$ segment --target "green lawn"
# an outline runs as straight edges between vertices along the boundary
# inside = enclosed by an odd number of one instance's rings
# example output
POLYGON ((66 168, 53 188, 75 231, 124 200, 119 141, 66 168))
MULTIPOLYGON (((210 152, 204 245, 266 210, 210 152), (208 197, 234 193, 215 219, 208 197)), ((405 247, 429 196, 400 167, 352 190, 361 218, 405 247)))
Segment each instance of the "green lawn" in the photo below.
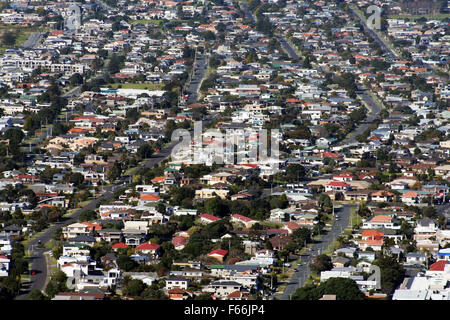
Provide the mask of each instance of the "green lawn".
POLYGON ((143 24, 145 25, 151 23, 151 24, 155 24, 160 25, 163 21, 164 20, 150 19, 141 19, 139 20, 131 20, 130 23, 133 24, 143 24))
POLYGON ((388 19, 408 19, 411 21, 415 21, 421 18, 425 18, 429 21, 430 20, 443 20, 450 17, 450 13, 439 13, 439 14, 432 15, 434 14, 413 15, 404 14, 402 15, 388 15, 388 19))
POLYGON ((121 83, 123 84, 117 83, 111 83, 107 85, 105 86, 115 89, 119 88, 119 86, 124 89, 138 89, 157 90, 161 90, 162 86, 162 84, 156 83, 121 83))

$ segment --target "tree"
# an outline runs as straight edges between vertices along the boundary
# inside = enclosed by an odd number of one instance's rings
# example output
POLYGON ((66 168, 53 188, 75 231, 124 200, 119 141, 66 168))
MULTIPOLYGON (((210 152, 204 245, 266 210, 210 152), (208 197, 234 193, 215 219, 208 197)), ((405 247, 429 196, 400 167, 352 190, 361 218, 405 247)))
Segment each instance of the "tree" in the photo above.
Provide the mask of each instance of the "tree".
POLYGON ((286 177, 289 182, 293 182, 298 181, 304 179, 305 175, 306 172, 304 167, 302 165, 298 164, 290 164, 286 169, 286 174, 285 172, 286 177))
POLYGON ((95 211, 91 210, 88 210, 84 211, 80 214, 79 219, 80 222, 91 221, 97 219, 97 213, 95 211))
POLYGON ((59 270, 52 274, 49 282, 46 287, 45 292, 48 297, 53 298, 56 294, 60 292, 64 292, 68 291, 68 289, 66 285, 67 277, 65 273, 59 270))
POLYGON ((10 276, 3 278, 0 284, 0 300, 13 300, 14 298, 18 293, 19 292, 20 284, 19 280, 14 277, 10 276))
POLYGON ((64 177, 64 181, 76 185, 74 186, 78 186, 81 185, 84 181, 84 177, 81 173, 77 172, 73 172, 66 174, 64 177))
POLYGON ((403 280, 404 272, 402 265, 401 265, 394 256, 384 255, 374 261, 373 264, 379 266, 381 271, 381 288, 383 292, 389 295, 392 294, 395 289, 401 282, 403 280))
POLYGON ((136 279, 132 279, 125 282, 123 290, 123 294, 126 296, 139 296, 143 293, 147 286, 141 281, 143 280, 136 279))
POLYGON ((2 44, 6 46, 14 46, 17 38, 16 34, 10 31, 7 31, 3 33, 2 38, 2 44))
POLYGON ((22 130, 17 128, 9 128, 5 133, 5 138, 9 140, 9 143, 15 145, 19 145, 22 141, 24 137, 24 134, 22 130))
POLYGON ((44 294, 39 290, 38 289, 34 289, 32 290, 31 290, 27 298, 27 300, 46 300, 46 298, 44 294))
POLYGON ((113 165, 108 168, 107 172, 107 176, 108 180, 112 182, 119 178, 121 176, 122 170, 120 163, 116 162, 113 165))
POLYGON ((303 227, 302 228, 296 229, 293 233, 293 237, 300 245, 304 245, 306 243, 304 242, 309 243, 311 240, 311 230, 307 228, 303 227))
POLYGON ((73 86, 81 85, 83 82, 83 77, 78 73, 74 73, 69 79, 70 84, 73 86))
POLYGON ((359 289, 357 284, 354 280, 346 278, 331 278, 320 284, 318 287, 308 286, 303 288, 299 288, 292 296, 292 300, 316 300, 320 299, 323 295, 330 294, 336 295, 336 300, 364 300, 365 296, 359 289))
POLYGON ((311 265, 311 269, 319 273, 320 272, 330 270, 333 268, 333 265, 330 257, 324 254, 320 254, 314 258, 313 262, 311 265))
POLYGON ((138 157, 142 158, 140 159, 145 159, 150 158, 153 153, 153 150, 151 146, 147 143, 138 148, 137 153, 138 157))
POLYGON ((126 272, 130 271, 136 267, 137 265, 137 263, 128 256, 126 255, 119 255, 117 258, 117 264, 121 270, 123 270, 126 272))

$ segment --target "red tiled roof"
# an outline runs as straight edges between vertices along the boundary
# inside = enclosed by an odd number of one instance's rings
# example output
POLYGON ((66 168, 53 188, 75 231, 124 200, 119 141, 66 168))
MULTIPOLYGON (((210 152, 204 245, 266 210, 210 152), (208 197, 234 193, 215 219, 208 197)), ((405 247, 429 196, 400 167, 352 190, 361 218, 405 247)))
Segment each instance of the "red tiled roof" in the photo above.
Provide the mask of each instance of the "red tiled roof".
POLYGON ((117 243, 113 245, 112 244, 112 249, 124 249, 128 247, 125 243, 119 242, 121 243, 117 243))
POLYGON ((136 247, 137 250, 153 250, 153 251, 157 250, 160 246, 160 245, 154 243, 146 242, 136 247))
POLYGON ((449 262, 444 260, 440 260, 430 265, 430 271, 444 271, 445 267, 449 262))
POLYGON ((223 257, 227 255, 228 251, 223 249, 217 249, 215 250, 214 250, 209 253, 208 252, 208 256, 213 255, 219 255, 223 257))
POLYGON ((156 195, 152 194, 141 194, 140 196, 140 200, 149 201, 156 201, 160 200, 160 197, 156 195))
POLYGON ((232 217, 233 218, 246 222, 247 222, 256 221, 252 219, 244 216, 242 215, 237 214, 233 214, 232 217))
POLYGON ((212 215, 208 214, 204 213, 206 214, 202 214, 198 216, 201 218, 202 218, 212 221, 217 221, 221 219, 212 215))

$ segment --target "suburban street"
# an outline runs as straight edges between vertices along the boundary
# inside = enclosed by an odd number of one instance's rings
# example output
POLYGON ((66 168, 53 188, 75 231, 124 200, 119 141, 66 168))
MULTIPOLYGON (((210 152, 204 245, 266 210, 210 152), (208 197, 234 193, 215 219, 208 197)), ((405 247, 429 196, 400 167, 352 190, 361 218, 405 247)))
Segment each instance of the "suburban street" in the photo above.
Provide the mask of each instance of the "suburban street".
POLYGON ((196 102, 198 99, 198 95, 201 84, 205 76, 209 61, 208 62, 209 55, 197 53, 197 56, 193 66, 192 78, 187 87, 185 93, 189 95, 187 102, 189 104, 196 102))
POLYGON ((371 126, 373 122, 379 115, 383 107, 379 103, 374 100, 370 94, 366 90, 362 90, 362 93, 357 95, 363 102, 369 110, 366 118, 363 123, 362 123, 354 130, 350 134, 341 144, 351 144, 357 142, 356 137, 361 134, 365 131, 371 126))
POLYGON ((319 241, 311 245, 309 253, 301 256, 302 263, 298 265, 297 270, 292 276, 289 283, 281 296, 281 300, 290 300, 291 295, 299 288, 303 287, 310 273, 310 265, 314 257, 318 255, 328 248, 331 243, 345 230, 349 224, 350 220, 351 209, 357 206, 355 205, 349 204, 345 204, 339 209, 335 209, 335 214, 338 218, 338 220, 334 219, 331 229, 322 236, 319 241))
POLYGON ((23 49, 33 49, 37 46, 44 35, 46 33, 39 32, 38 33, 34 33, 29 36, 22 46, 23 49))
POLYGON ((394 59, 399 59, 398 55, 386 45, 386 43, 380 38, 376 32, 368 27, 365 21, 353 8, 349 7, 349 10, 354 17, 358 20, 363 27, 365 33, 369 34, 374 40, 378 42, 380 46, 381 46, 388 56, 389 58, 394 59))

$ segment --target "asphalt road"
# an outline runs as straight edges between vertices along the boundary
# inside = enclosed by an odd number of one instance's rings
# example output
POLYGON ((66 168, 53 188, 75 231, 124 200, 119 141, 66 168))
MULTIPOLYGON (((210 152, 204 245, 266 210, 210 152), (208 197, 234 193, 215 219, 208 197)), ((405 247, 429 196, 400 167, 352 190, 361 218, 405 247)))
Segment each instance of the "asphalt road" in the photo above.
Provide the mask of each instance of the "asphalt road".
POLYGON ((30 34, 30 35, 27 40, 26 40, 22 46, 23 49, 34 49, 38 44, 42 38, 45 33, 32 33, 34 34, 30 34))
POLYGON ((185 93, 189 95, 187 102, 189 104, 196 102, 198 99, 198 94, 200 87, 202 81, 205 76, 209 61, 208 60, 209 55, 205 54, 199 54, 198 52, 196 61, 193 67, 194 70, 192 76, 191 80, 185 93))
POLYGON ((240 4, 242 7, 245 13, 250 20, 253 24, 256 22, 253 15, 250 11, 246 2, 240 2, 240 4))
POLYGON ((310 265, 314 258, 328 248, 331 243, 342 233, 349 224, 350 215, 352 207, 356 207, 356 205, 345 204, 339 209, 335 209, 335 214, 339 217, 337 221, 333 219, 333 224, 330 230, 325 234, 321 238, 318 242, 312 244, 309 253, 301 256, 302 263, 298 265, 297 270, 291 278, 289 283, 281 296, 280 300, 290 300, 291 295, 299 288, 303 287, 310 273, 310 265))
POLYGON ((277 38, 281 44, 284 49, 292 59, 299 59, 299 57, 295 51, 282 36, 277 36, 277 38))
POLYGON ((379 44, 391 59, 399 59, 399 58, 395 52, 390 49, 378 35, 375 31, 369 28, 363 18, 359 16, 359 15, 353 8, 349 7, 349 9, 352 14, 360 23, 363 27, 364 31, 372 36, 373 39, 379 43, 379 44))
POLYGON ((356 136, 361 134, 370 127, 373 122, 379 115, 382 109, 382 106, 378 104, 366 90, 363 90, 362 94, 358 94, 359 98, 364 102, 369 110, 367 117, 364 122, 359 125, 356 129, 352 131, 348 137, 341 143, 343 144, 348 144, 357 143, 356 136))

